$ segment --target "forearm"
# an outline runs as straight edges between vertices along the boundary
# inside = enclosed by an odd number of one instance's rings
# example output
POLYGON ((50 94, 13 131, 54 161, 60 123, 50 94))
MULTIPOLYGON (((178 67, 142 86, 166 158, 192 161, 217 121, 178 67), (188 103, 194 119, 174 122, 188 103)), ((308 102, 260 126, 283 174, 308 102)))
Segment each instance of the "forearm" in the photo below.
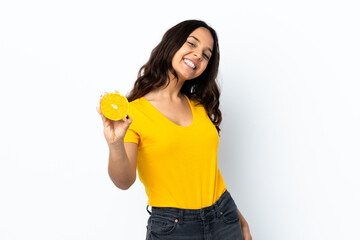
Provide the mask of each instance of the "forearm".
POLYGON ((240 212, 239 209, 237 209, 239 214, 240 220, 240 222, 242 226, 243 239, 246 240, 252 240, 252 235, 251 237, 249 226, 245 219, 240 212))
POLYGON ((129 188, 133 183, 134 179, 136 179, 136 170, 134 174, 131 165, 125 150, 124 144, 122 141, 122 143, 115 145, 110 145, 109 148, 109 162, 108 169, 109 175, 114 184, 119 188, 123 190, 125 190, 129 188))
POLYGON ((248 227, 248 224, 245 219, 240 212, 239 209, 237 209, 240 217, 240 221, 242 226, 244 227, 248 227))

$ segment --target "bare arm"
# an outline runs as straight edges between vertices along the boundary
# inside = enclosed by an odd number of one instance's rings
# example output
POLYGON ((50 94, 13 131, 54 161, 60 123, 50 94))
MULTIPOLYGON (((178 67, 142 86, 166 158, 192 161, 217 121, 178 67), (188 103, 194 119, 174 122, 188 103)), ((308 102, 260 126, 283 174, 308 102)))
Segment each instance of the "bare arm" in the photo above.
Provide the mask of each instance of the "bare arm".
MULTIPOLYGON (((109 149, 109 159, 108 172, 111 179, 115 185, 119 188, 123 190, 127 189, 135 182, 136 178, 137 144, 135 143, 124 143, 124 138, 129 127, 133 120, 127 115, 124 119, 118 121, 114 121, 106 118, 102 113, 100 107, 97 107, 97 111, 102 119, 104 127, 104 135, 108 145, 109 149)), ((101 96, 99 103, 101 103, 103 96, 101 96)))
POLYGON ((247 222, 240 212, 239 209, 237 209, 240 217, 240 221, 241 223, 242 229, 244 240, 252 240, 252 235, 251 237, 249 226, 247 222))
POLYGON ((119 188, 123 190, 129 189, 134 182, 135 182, 136 178, 136 169, 137 147, 137 143, 126 143, 122 142, 115 145, 109 145, 109 159, 108 172, 111 179, 115 185, 119 188))

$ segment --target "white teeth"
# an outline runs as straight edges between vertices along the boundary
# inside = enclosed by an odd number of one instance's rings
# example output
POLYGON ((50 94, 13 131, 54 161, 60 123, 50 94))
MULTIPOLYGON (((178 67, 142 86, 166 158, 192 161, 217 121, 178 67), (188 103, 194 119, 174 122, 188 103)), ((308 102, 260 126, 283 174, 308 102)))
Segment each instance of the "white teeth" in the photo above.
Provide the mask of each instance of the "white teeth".
POLYGON ((190 61, 186 59, 184 59, 184 62, 189 66, 194 69, 195 69, 195 65, 190 61))

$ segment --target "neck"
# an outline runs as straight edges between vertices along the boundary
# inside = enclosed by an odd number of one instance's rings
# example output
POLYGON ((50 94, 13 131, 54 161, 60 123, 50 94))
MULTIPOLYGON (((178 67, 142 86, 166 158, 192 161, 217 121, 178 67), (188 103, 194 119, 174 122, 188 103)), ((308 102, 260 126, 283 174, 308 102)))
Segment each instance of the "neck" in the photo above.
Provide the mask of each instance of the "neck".
POLYGON ((168 100, 173 101, 180 100, 178 99, 182 97, 182 95, 180 92, 181 89, 184 83, 185 82, 180 80, 182 79, 179 79, 178 83, 174 77, 171 77, 169 83, 166 87, 160 88, 152 91, 151 94, 152 98, 168 100))

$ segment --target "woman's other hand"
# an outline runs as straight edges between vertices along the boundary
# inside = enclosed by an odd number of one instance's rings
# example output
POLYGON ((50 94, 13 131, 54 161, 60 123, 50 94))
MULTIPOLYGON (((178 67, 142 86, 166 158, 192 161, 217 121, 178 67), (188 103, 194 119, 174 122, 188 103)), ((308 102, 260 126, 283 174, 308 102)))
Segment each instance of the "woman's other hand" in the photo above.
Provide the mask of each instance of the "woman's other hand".
POLYGON ((246 223, 246 225, 242 226, 242 231, 244 239, 245 240, 252 240, 252 236, 251 236, 249 227, 246 223))
POLYGON ((245 240, 252 240, 252 235, 251 237, 249 226, 247 222, 243 216, 242 215, 239 209, 237 209, 237 210, 239 214, 242 230, 243 238, 245 240))

